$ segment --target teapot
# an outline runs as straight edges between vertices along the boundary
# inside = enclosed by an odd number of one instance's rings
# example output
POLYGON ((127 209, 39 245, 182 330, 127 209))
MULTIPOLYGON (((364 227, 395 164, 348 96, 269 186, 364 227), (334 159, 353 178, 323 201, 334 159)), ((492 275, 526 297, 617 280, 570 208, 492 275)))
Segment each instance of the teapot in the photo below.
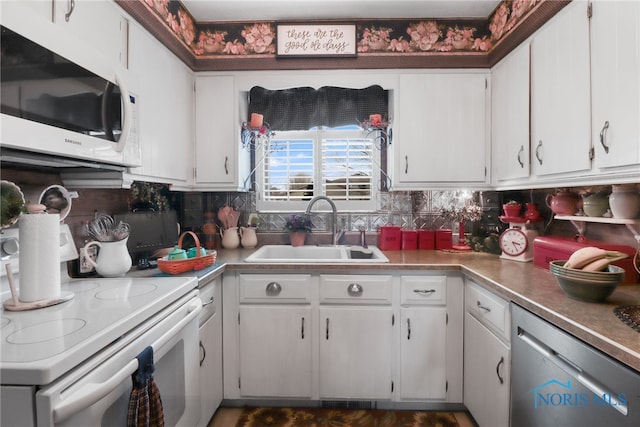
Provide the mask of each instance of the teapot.
POLYGON ((257 238, 256 229, 253 227, 241 227, 241 243, 244 248, 255 248, 257 245, 257 238))
POLYGON ((575 193, 568 191, 560 191, 555 194, 557 195, 548 194, 545 200, 548 207, 557 215, 575 215, 581 203, 580 197, 575 193))
POLYGON ((92 241, 86 244, 83 250, 87 253, 88 248, 92 246, 99 246, 99 252, 96 261, 88 257, 86 259, 95 269, 97 273, 104 277, 119 277, 128 272, 132 264, 132 260, 128 251, 127 246, 128 237, 122 240, 102 242, 96 241, 92 241))
POLYGON ((220 229, 220 233, 222 238, 222 246, 227 249, 233 249, 238 248, 240 244, 240 240, 238 232, 238 227, 230 227, 226 229, 220 229))
POLYGON ((585 214, 590 217, 600 217, 604 215, 609 208, 609 202, 608 198, 605 194, 601 193, 596 193, 589 195, 582 195, 582 207, 585 214))

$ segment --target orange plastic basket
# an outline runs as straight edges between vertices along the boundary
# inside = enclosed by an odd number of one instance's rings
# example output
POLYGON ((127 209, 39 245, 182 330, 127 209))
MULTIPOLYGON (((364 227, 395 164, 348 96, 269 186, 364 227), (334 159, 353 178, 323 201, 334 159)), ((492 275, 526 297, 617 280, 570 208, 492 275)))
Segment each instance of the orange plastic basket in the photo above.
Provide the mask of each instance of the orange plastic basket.
POLYGON ((201 248, 199 239, 197 235, 190 231, 188 231, 181 234, 178 241, 178 246, 182 249, 183 240, 185 235, 190 234, 195 240, 197 257, 177 260, 168 260, 166 256, 158 259, 158 267, 162 272, 170 274, 180 274, 190 271, 203 269, 214 264, 217 254, 215 250, 205 255, 201 255, 201 248))

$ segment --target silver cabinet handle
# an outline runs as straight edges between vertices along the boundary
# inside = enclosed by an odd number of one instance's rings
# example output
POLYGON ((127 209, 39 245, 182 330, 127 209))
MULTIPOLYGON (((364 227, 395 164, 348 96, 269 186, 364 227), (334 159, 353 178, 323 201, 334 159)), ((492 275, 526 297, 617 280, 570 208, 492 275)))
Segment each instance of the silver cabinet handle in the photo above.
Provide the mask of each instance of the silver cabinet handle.
POLYGON ((408 156, 405 156, 405 174, 409 173, 408 172, 408 156))
POLYGON ((424 296, 430 295, 436 292, 436 290, 434 289, 414 289, 413 292, 424 296))
POLYGON ((270 296, 276 296, 281 292, 282 288, 280 284, 276 282, 271 282, 266 285, 266 286, 265 290, 267 295, 270 296))
POLYGON ((304 339, 305 337, 305 319, 303 316, 301 319, 301 339, 304 339))
POLYGON ((348 287, 348 294, 351 296, 361 296, 363 292, 363 290, 362 286, 356 283, 351 283, 348 287))
POLYGON ((209 301, 203 303, 202 306, 203 307, 205 307, 214 303, 214 297, 212 297, 214 296, 210 297, 209 301))
POLYGON ((524 163, 521 157, 524 151, 524 147, 522 144, 518 152, 517 156, 517 160, 522 169, 523 167, 524 169, 524 163))
POLYGON ((228 162, 228 156, 225 156, 224 166, 225 174, 228 175, 229 175, 228 162))
POLYGON ((540 165, 542 165, 543 161, 541 156, 540 153, 542 149, 542 140, 540 140, 536 147, 535 153, 537 160, 538 160, 540 165))
POLYGON ((69 22, 71 16, 75 8, 75 0, 68 0, 68 10, 66 14, 65 15, 65 21, 68 22, 69 22))
POLYGON ((609 127, 609 122, 605 121, 604 125, 600 133, 600 141, 605 151, 605 153, 608 153, 610 148, 606 143, 606 134, 609 127))
POLYGON ((326 340, 330 339, 329 338, 329 318, 326 318, 326 340))
POLYGON ((491 312, 491 309, 489 307, 483 306, 481 302, 479 301, 477 301, 477 307, 486 311, 487 312, 491 312))
POLYGON ((496 374, 500 382, 501 385, 502 383, 503 385, 504 381, 500 374, 500 367, 504 362, 504 357, 501 357, 496 367, 496 374))
POLYGON ((411 336, 411 327, 410 318, 407 318, 407 328, 408 326, 407 340, 410 340, 411 336))

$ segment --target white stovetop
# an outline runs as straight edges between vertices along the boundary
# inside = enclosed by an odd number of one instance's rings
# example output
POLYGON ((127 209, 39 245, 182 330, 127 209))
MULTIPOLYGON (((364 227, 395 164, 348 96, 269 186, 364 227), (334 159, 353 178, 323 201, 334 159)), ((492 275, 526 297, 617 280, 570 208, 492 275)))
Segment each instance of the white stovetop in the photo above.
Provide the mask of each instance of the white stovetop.
MULTIPOLYGON (((192 277, 165 277, 161 278, 125 278, 72 280, 62 286, 62 292, 73 292, 74 296, 71 300, 55 306, 28 311, 16 312, 3 309, 0 319, 1 340, 0 345, 0 377, 3 384, 22 384, 37 385, 50 383, 173 302, 197 287, 197 280, 192 277)), ((10 292, 2 292, 0 298, 3 302, 11 297, 10 292)))

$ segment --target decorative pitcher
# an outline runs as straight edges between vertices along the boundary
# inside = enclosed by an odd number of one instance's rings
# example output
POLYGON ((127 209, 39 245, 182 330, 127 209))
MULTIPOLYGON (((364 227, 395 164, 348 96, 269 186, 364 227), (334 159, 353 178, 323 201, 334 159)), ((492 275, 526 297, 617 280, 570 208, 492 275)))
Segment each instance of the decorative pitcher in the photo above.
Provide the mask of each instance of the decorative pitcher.
POLYGON ((238 227, 230 227, 226 229, 220 229, 220 233, 222 238, 222 246, 227 249, 233 249, 238 248, 240 244, 240 240, 238 232, 238 227))
POLYGON ((609 203, 608 196, 602 193, 595 193, 590 195, 583 195, 582 208, 585 214, 590 217, 600 217, 604 215, 609 208, 609 203))
POLYGON ((92 241, 86 244, 84 248, 85 253, 91 253, 87 251, 90 246, 99 246, 99 253, 95 262, 89 256, 85 259, 94 267, 97 273, 104 277, 118 277, 122 276, 130 270, 132 264, 132 260, 128 251, 127 246, 128 238, 118 241, 110 241, 106 242, 92 241))
POLYGON ((257 238, 256 229, 251 227, 241 227, 241 243, 244 248, 255 248, 257 245, 257 238))
POLYGON ((556 215, 575 215, 579 207, 581 200, 578 194, 567 191, 559 191, 556 195, 548 194, 546 197, 546 204, 556 215))
POLYGON ((638 217, 640 213, 640 194, 638 193, 635 185, 622 184, 620 185, 612 185, 612 192, 609 199, 610 208, 614 218, 632 219, 638 217))

